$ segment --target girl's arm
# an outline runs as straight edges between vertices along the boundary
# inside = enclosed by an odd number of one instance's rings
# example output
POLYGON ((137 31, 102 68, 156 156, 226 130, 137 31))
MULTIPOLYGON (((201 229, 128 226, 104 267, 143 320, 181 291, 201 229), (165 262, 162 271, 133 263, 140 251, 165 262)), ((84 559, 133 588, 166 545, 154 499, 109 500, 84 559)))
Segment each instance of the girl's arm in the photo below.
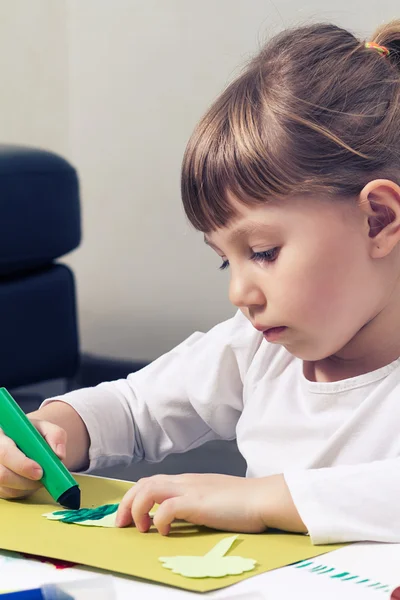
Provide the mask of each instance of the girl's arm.
POLYGON ((236 435, 236 425, 243 408, 243 379, 262 341, 262 336, 239 311, 235 317, 216 326, 206 334, 195 333, 178 346, 149 365, 123 379, 67 393, 61 397, 47 400, 38 411, 37 417, 51 420, 68 430, 67 452, 72 465, 90 469, 129 464, 133 461, 146 460, 156 463, 172 452, 184 452, 214 439, 234 439, 236 435), (90 438, 90 445, 87 453, 87 445, 90 438))
POLYGON ((363 541, 390 542, 400 543, 400 457, 361 464, 288 472, 283 475, 299 515, 305 524, 314 544, 323 544, 340 542, 363 541))
POLYGON ((140 531, 147 532, 151 524, 149 513, 155 502, 160 505, 153 519, 154 524, 161 534, 167 535, 174 519, 183 519, 195 524, 226 530, 257 533, 269 528, 275 528, 291 532, 309 532, 313 544, 324 544, 357 541, 400 542, 400 458, 366 464, 306 470, 257 478, 244 478, 213 474, 158 475, 140 480, 123 498, 117 516, 117 526, 125 526, 134 522, 140 531))

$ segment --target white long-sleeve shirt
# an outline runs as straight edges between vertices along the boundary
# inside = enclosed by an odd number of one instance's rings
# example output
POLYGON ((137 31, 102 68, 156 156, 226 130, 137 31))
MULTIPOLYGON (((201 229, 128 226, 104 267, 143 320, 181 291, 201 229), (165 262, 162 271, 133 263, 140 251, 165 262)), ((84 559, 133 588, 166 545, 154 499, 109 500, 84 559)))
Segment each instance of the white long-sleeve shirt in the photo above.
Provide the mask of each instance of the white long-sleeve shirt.
POLYGON ((128 464, 133 460, 159 461, 169 453, 186 451, 211 440, 236 438, 239 450, 247 462, 247 477, 259 477, 283 473, 297 509, 314 544, 364 540, 400 542, 400 358, 388 365, 372 372, 337 382, 311 382, 303 375, 303 362, 278 344, 270 344, 239 311, 235 317, 216 326, 205 334, 195 333, 174 349, 138 372, 130 374, 127 378, 68 393, 59 398, 73 406, 86 424, 90 438, 90 470, 115 464, 128 464))

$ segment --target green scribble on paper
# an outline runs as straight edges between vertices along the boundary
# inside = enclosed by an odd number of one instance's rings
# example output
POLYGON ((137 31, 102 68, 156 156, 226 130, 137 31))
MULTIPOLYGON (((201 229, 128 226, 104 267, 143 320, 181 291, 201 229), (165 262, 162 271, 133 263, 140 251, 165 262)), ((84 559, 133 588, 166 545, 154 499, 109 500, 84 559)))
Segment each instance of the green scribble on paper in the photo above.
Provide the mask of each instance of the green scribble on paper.
POLYGON ((57 520, 69 524, 74 524, 91 526, 110 527, 116 527, 115 522, 116 514, 119 504, 108 504, 90 508, 84 508, 76 510, 61 510, 50 513, 46 513, 41 515, 51 520, 57 520))
POLYGON ((76 510, 71 510, 55 511, 53 514, 60 517, 59 521, 60 520, 67 523, 78 523, 84 521, 91 520, 99 520, 103 518, 108 515, 115 513, 117 511, 119 504, 107 504, 98 507, 92 508, 84 508, 76 510))
MULTIPOLYGON (((119 506, 119 502, 114 504, 108 504, 90 508, 84 508, 76 510, 59 510, 52 512, 43 514, 42 516, 50 520, 60 521, 69 524, 73 524, 89 526, 108 527, 116 527, 116 514, 119 506)), ((149 516, 152 518, 155 513, 154 509, 149 512, 149 516)))
POLYGON ((256 561, 252 559, 235 556, 225 556, 238 536, 236 535, 231 537, 225 538, 215 545, 206 555, 200 556, 184 556, 160 557, 159 560, 163 563, 163 567, 170 569, 175 573, 190 578, 219 577, 241 574, 254 569, 256 565, 256 561))

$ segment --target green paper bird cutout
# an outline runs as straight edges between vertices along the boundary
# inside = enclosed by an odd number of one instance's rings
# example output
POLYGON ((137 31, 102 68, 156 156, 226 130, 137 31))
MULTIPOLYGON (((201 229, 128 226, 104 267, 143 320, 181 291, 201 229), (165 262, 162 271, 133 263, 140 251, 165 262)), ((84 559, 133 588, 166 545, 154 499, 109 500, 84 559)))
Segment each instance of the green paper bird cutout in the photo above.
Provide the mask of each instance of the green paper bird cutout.
POLYGON ((225 556, 238 536, 236 535, 231 537, 225 538, 218 543, 206 554, 202 556, 184 556, 162 557, 159 558, 165 568, 171 569, 173 573, 179 574, 185 577, 193 578, 216 577, 221 577, 229 575, 238 575, 254 569, 256 565, 256 561, 252 559, 235 556, 225 556))

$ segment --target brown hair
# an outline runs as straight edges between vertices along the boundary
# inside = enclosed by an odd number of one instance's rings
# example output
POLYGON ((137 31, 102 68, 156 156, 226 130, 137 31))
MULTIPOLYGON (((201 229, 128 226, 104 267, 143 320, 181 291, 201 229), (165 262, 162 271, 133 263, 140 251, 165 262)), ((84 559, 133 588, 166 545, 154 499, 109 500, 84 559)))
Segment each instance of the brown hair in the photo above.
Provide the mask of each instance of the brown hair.
POLYGON ((243 204, 265 203, 270 197, 304 193, 318 193, 346 197, 357 195, 367 182, 376 177, 384 177, 400 183, 400 19, 378 28, 371 41, 387 47, 391 53, 386 57, 373 48, 368 48, 348 31, 332 24, 316 24, 284 31, 267 43, 236 80, 228 86, 203 117, 190 138, 183 160, 181 186, 185 213, 194 227, 205 232, 224 226, 235 216, 234 208, 227 198, 228 191, 243 204))

